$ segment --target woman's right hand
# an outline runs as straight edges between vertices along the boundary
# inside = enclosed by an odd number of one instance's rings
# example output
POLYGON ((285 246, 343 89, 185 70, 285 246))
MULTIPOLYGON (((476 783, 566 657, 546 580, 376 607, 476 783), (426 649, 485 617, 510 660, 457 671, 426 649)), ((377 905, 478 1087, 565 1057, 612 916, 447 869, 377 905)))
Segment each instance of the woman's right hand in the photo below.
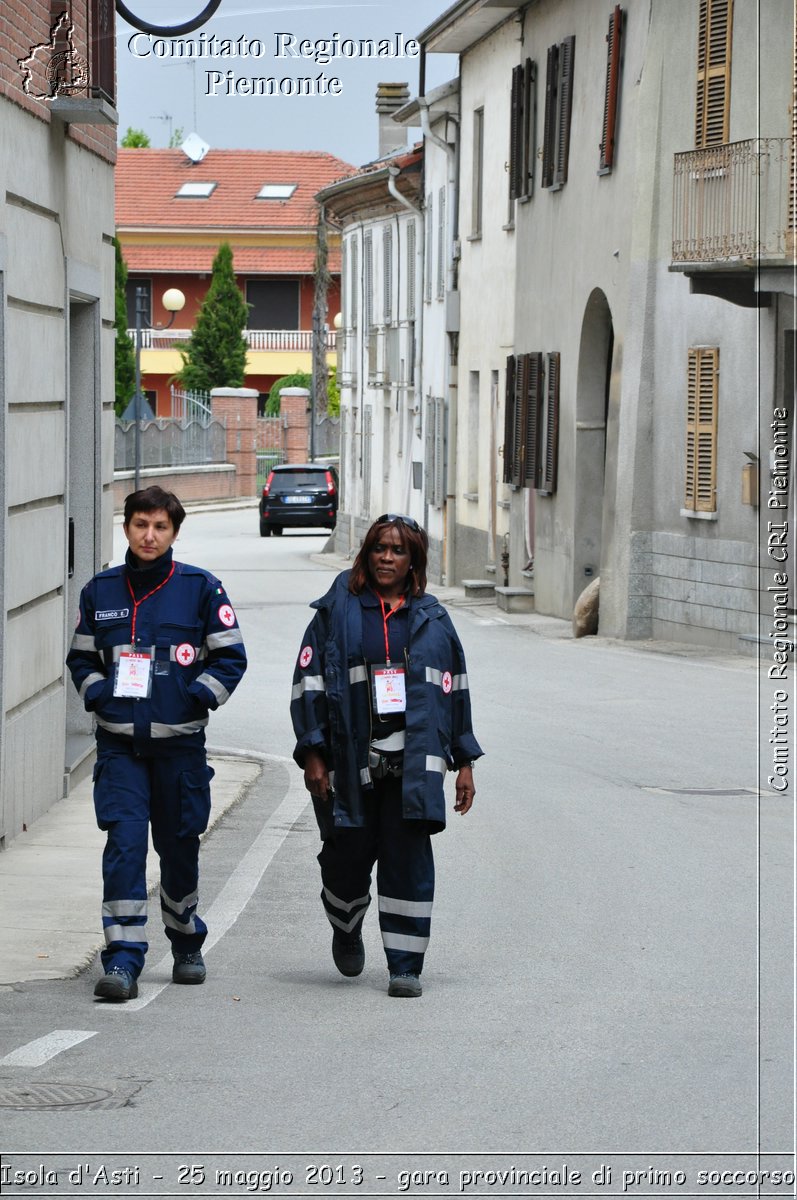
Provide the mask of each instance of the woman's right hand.
POLYGON ((327 800, 330 789, 329 773, 323 756, 317 752, 313 750, 306 752, 304 768, 305 787, 316 799, 327 800))

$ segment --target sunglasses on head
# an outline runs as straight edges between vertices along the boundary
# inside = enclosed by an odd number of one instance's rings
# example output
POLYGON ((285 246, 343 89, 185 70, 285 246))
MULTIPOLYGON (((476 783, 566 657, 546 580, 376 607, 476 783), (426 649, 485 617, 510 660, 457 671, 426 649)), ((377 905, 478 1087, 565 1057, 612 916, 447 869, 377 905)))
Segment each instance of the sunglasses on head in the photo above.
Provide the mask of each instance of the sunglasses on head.
POLYGON ((401 522, 413 531, 419 531, 420 527, 415 519, 406 515, 398 513, 386 513, 377 518, 376 524, 381 524, 394 523, 396 520, 401 522))

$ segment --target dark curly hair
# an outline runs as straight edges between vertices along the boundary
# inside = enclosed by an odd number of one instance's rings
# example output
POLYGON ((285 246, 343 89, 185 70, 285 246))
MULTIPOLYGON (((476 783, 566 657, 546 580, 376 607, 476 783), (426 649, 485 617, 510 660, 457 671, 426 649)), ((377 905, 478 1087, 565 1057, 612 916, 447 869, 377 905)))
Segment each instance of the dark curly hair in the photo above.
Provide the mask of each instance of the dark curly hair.
POLYGON ((413 596, 420 596, 425 593, 427 580, 428 537, 425 530, 412 518, 396 514, 387 514, 374 522, 366 534, 362 545, 353 563, 349 581, 349 590, 356 595, 361 594, 367 586, 373 586, 374 582, 371 576, 369 566, 369 555, 385 530, 392 527, 396 528, 410 553, 410 591, 413 596))
POLYGON ((168 492, 156 485, 129 494, 125 499, 124 512, 124 525, 128 526, 135 512, 150 513, 162 509, 167 513, 176 535, 179 531, 186 514, 182 504, 174 493, 168 492))

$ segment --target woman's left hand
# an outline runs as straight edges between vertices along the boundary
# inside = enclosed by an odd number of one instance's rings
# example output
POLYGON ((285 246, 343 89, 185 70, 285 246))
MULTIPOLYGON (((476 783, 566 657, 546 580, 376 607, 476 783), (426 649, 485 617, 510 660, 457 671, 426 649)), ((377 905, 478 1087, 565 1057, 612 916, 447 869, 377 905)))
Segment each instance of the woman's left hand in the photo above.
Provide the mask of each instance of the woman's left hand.
POLYGON ((472 805, 475 793, 472 768, 469 764, 460 768, 458 772, 455 786, 456 798, 454 807, 455 811, 463 815, 469 811, 472 805))

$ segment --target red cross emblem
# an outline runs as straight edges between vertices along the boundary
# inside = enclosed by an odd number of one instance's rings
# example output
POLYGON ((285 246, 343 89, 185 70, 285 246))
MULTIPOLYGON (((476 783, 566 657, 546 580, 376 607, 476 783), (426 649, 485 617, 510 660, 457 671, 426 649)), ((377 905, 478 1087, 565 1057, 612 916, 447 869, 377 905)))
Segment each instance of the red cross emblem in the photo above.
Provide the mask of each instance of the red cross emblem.
POLYGON ((175 655, 176 660, 183 666, 189 666, 195 661, 196 655, 196 651, 194 647, 187 643, 182 643, 176 648, 175 655))
POLYGON ((451 692, 453 684, 451 673, 449 671, 445 671, 442 677, 441 684, 443 692, 447 695, 451 692))
POLYGON ((302 668, 306 668, 312 660, 313 654, 312 646, 307 645, 302 650, 299 657, 299 663, 302 668))
POLYGON ((220 620, 225 626, 230 627, 234 625, 236 620, 234 611, 230 604, 223 604, 218 611, 218 616, 220 620))

